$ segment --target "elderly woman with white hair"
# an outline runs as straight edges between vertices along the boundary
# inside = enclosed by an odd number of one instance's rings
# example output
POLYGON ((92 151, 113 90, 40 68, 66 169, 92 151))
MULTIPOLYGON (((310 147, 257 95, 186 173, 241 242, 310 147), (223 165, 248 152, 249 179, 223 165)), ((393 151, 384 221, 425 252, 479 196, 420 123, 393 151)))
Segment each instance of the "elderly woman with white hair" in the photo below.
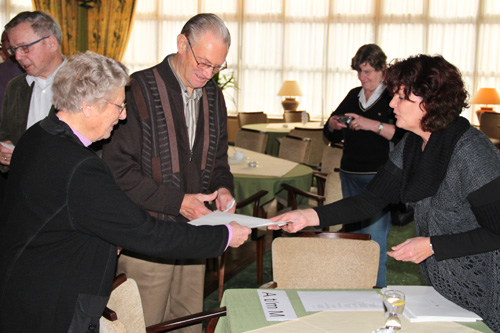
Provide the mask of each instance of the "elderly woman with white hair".
POLYGON ((0 226, 0 332, 99 332, 99 320, 109 296, 116 266, 117 247, 121 247, 152 256, 171 258, 200 258, 220 256, 227 246, 237 247, 247 239, 250 230, 234 222, 225 226, 211 226, 195 227, 188 224, 158 221, 136 205, 119 189, 106 165, 88 146, 93 142, 108 138, 118 121, 126 118, 125 87, 129 80, 126 68, 120 62, 89 52, 72 57, 59 71, 53 83, 54 103, 57 111, 30 128, 20 140, 14 151, 0 226))

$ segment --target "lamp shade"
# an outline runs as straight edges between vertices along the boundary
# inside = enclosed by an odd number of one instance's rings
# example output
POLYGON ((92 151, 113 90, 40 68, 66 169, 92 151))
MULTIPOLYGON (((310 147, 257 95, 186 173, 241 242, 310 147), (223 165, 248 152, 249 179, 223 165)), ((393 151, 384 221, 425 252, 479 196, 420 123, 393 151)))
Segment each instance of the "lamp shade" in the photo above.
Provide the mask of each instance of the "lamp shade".
POLYGON ((301 89, 297 81, 284 81, 284 82, 277 94, 279 96, 303 96, 302 90, 301 89))
POLYGON ((500 104, 500 96, 496 89, 494 88, 480 88, 476 93, 470 102, 472 104, 500 104))

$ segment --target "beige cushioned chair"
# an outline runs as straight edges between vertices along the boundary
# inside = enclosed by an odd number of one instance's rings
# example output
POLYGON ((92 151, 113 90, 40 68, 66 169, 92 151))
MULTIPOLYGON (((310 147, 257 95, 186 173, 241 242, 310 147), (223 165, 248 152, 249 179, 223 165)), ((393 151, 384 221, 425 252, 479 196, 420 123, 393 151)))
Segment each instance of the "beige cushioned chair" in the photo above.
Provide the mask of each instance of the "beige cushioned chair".
POLYGON ((248 129, 239 129, 236 134, 235 147, 239 147, 261 153, 265 153, 267 143, 268 139, 268 135, 266 133, 254 130, 248 129))
POLYGON ((115 278, 113 285, 113 289, 106 308, 100 320, 100 333, 152 333, 167 332, 182 327, 199 324, 204 320, 210 320, 207 327, 206 332, 213 332, 215 328, 218 317, 226 315, 226 308, 224 307, 198 313, 188 316, 170 320, 165 322, 146 327, 145 324, 141 300, 138 288, 135 280, 127 278, 125 274, 121 274, 115 278))
POLYGON ((272 244, 273 279, 277 288, 284 289, 369 289, 375 287, 378 270, 379 256, 379 245, 374 241, 368 240, 314 237, 277 237, 272 244))

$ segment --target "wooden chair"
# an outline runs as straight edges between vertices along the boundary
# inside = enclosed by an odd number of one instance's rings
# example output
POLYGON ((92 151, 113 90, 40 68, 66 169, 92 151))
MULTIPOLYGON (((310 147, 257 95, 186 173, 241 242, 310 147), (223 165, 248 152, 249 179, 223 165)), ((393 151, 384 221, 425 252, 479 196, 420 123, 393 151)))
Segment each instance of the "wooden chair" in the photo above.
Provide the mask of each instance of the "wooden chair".
POLYGON ((272 246, 273 282, 268 286, 283 289, 366 289, 373 288, 376 284, 379 259, 379 245, 374 241, 366 239, 368 235, 343 233, 308 233, 302 237, 279 237, 273 240, 272 246))
POLYGON ((100 333, 123 333, 127 332, 142 333, 155 333, 171 331, 180 328, 196 324, 200 324, 205 320, 210 320, 207 327, 206 332, 214 332, 218 317, 226 315, 226 308, 224 307, 202 312, 187 316, 167 321, 147 327, 145 325, 143 310, 139 291, 136 282, 132 279, 127 279, 126 274, 121 274, 115 278, 108 304, 100 320, 100 333))
POLYGON ((311 138, 311 143, 310 148, 309 157, 306 163, 313 166, 319 166, 322 160, 324 148, 329 144, 328 140, 324 137, 322 128, 306 128, 296 127, 290 131, 289 135, 305 138, 311 138))
POLYGON ((500 113, 494 112, 483 112, 480 116, 479 120, 480 124, 479 128, 484 134, 488 136, 494 145, 498 148, 500 148, 500 128, 497 126, 500 125, 500 113))
POLYGON ((311 138, 302 138, 294 136, 288 135, 281 138, 279 150, 278 157, 299 163, 307 163, 309 157, 309 153, 311 144, 311 138))
POLYGON ((249 124, 262 123, 267 123, 268 121, 267 116, 263 111, 260 111, 256 112, 238 112, 238 118, 239 128, 240 128, 245 125, 249 124))
POLYGON ((258 152, 261 153, 265 153, 267 143, 268 139, 268 135, 266 133, 255 130, 248 129, 244 129, 240 128, 236 133, 235 146, 258 152))
POLYGON ((287 123, 295 123, 302 122, 302 118, 304 112, 305 113, 307 118, 306 118, 308 122, 310 118, 310 117, 308 112, 304 111, 284 111, 283 118, 284 122, 287 123))
MULTIPOLYGON (((261 231, 257 228, 252 229, 251 239, 256 242, 256 255, 257 277, 258 284, 262 284, 263 272, 264 239, 265 233, 259 232, 261 231)), ((251 204, 253 204, 253 217, 265 217, 265 213, 260 204, 260 199, 266 195, 269 192, 265 190, 261 190, 251 196, 237 203, 237 208, 241 208, 251 204)), ((221 255, 218 270, 218 300, 221 301, 223 293, 223 289, 225 274, 226 251, 221 255)))

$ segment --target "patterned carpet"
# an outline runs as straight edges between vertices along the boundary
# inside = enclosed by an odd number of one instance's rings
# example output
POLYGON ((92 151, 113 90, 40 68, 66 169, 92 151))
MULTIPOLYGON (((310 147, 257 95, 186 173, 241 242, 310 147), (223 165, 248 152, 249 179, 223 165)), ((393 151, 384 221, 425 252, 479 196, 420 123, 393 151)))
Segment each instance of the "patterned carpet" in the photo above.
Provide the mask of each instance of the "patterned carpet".
MULTIPOLYGON (((387 285, 425 285, 426 283, 421 273, 418 265, 406 262, 399 262, 389 257, 387 265, 387 285)), ((256 281, 256 266, 254 261, 240 273, 225 283, 224 289, 241 288, 258 288, 256 281)), ((402 227, 396 226, 392 226, 391 230, 388 237, 388 248, 398 244, 409 238, 414 237, 414 223, 402 227)), ((264 254, 264 270, 263 281, 266 282, 272 281, 271 266, 271 255, 270 251, 264 254)), ((205 298, 204 305, 205 309, 211 309, 220 306, 217 297, 217 290, 205 298)))

